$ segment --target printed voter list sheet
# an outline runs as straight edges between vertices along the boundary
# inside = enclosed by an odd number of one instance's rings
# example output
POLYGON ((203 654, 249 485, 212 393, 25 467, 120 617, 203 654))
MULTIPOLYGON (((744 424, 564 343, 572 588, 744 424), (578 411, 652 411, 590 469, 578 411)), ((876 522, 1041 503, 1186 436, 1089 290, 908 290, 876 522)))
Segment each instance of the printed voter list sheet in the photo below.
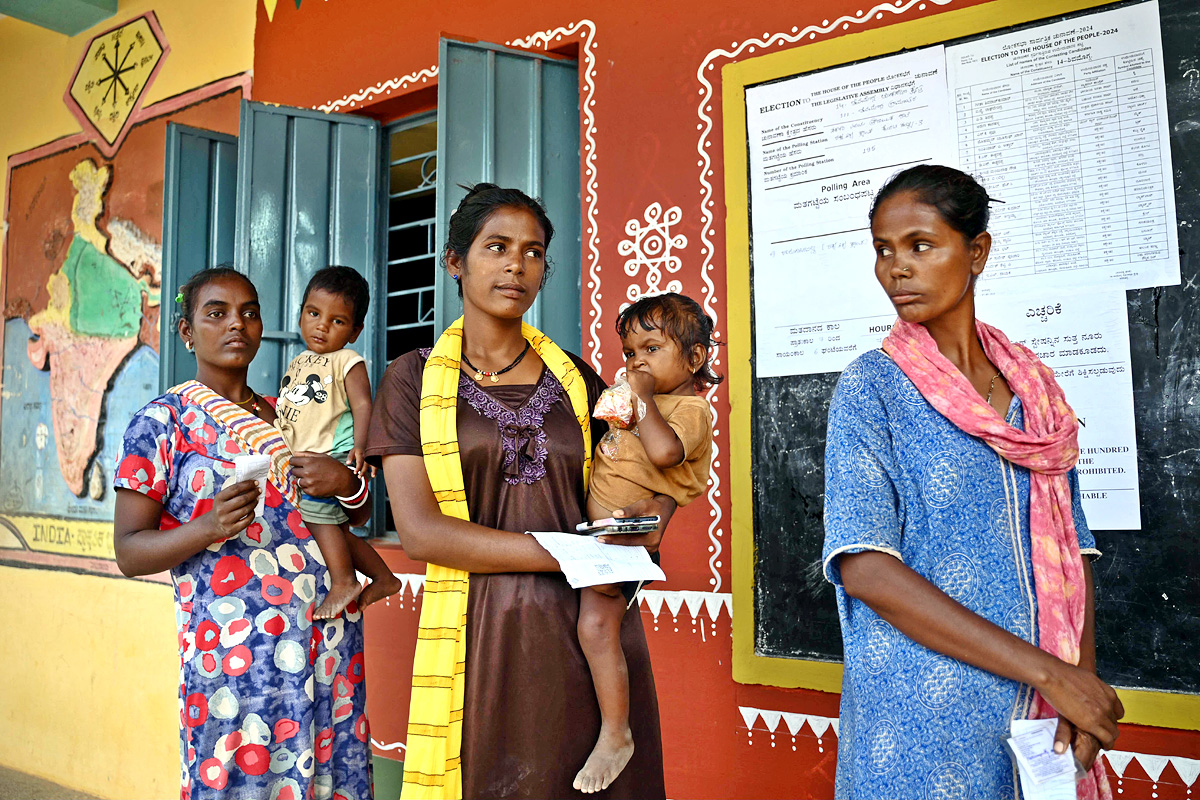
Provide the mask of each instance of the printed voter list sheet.
POLYGON ((644 547, 603 544, 591 536, 561 532, 529 532, 559 563, 561 569, 572 588, 630 581, 666 580, 665 574, 659 566, 653 562, 644 547))
POLYGON ((1082 424, 1079 433, 1080 456, 1077 467, 1084 511, 1091 530, 1137 530, 1141 529, 1138 473, 1127 308, 1124 291, 1109 291, 1086 295, 1065 292, 1018 296, 997 296, 977 299, 977 318, 1002 329, 1011 341, 1024 343, 1051 369, 1082 424))
POLYGON ((976 287, 980 295, 1039 290, 1129 289, 1179 284, 1180 273, 1158 2, 1147 2, 945 48, 955 124, 958 167, 976 176, 995 199, 990 228, 994 241, 987 271, 976 287))
POLYGON ((758 378, 839 371, 861 352, 877 347, 896 317, 890 302, 875 280, 868 212, 875 193, 894 172, 919 163, 944 162, 953 149, 943 47, 938 46, 749 88, 746 92, 753 252, 753 298, 755 318, 756 374, 758 378))

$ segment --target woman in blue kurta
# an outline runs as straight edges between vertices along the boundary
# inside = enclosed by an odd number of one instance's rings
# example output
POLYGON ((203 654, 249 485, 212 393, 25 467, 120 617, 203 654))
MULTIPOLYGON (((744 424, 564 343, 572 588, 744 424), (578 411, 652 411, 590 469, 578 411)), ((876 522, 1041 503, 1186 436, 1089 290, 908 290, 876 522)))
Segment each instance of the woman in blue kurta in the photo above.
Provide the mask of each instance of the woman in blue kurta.
POLYGON ((129 424, 117 462, 115 540, 118 564, 126 575, 152 574, 169 568, 174 587, 180 660, 181 794, 183 798, 231 798, 295 800, 316 797, 364 800, 372 795, 366 718, 361 610, 352 603, 340 618, 312 623, 314 605, 329 587, 324 562, 297 509, 297 483, 312 495, 350 494, 359 483, 348 470, 323 457, 290 455, 274 425, 273 405, 246 386, 246 372, 262 338, 256 291, 246 278, 231 270, 207 270, 185 285, 180 333, 197 358, 197 376, 145 405, 129 424), (232 484, 235 456, 256 453, 272 457, 263 511, 256 516, 257 486, 253 481, 232 484))
MULTIPOLYGON (((900 633, 865 604, 847 595, 840 584, 839 555, 870 550, 891 554, 974 613, 1034 644, 1037 614, 1028 531, 1029 472, 1002 460, 981 440, 967 435, 935 410, 888 356, 877 349, 858 358, 842 373, 830 410, 826 461, 825 574, 835 584, 846 652, 837 779, 837 797, 898 797, 897 784, 926 787, 932 797, 1015 797, 1014 771, 999 742, 1012 720, 1028 717, 1032 688, 932 651, 900 633)), ((1072 472, 1071 481, 1080 551, 1099 556, 1080 505, 1077 482, 1072 472)), ((1021 401, 1014 396, 1005 419, 1023 429, 1021 401)))
MULTIPOLYGON (((826 459, 824 574, 836 587, 845 658, 836 795, 842 798, 1010 798, 1018 795, 1016 772, 1003 746, 1012 720, 1057 714, 1061 720, 1057 737, 1090 769, 1100 744, 1111 746, 1122 709, 1111 688, 1096 678, 1089 557, 1099 555, 1083 514, 1074 463, 1074 415, 1062 401, 1066 460, 1053 470, 1028 469, 998 455, 998 444, 962 429, 969 416, 990 417, 991 428, 1027 438, 1029 411, 1021 396, 1031 369, 1058 390, 1049 370, 1039 371, 1035 356, 974 319, 973 285, 988 256, 987 193, 973 179, 954 169, 924 165, 901 173, 882 189, 871 212, 877 276, 901 316, 884 349, 859 356, 841 375, 830 407, 826 459), (1037 549, 1046 517, 1031 512, 1032 480, 1061 480, 1061 515, 1068 551, 1083 562, 1080 585, 1066 585, 1066 595, 1087 595, 1074 663, 1039 641, 1039 598, 1048 598, 1037 549), (923 390, 906 373, 913 352, 938 368, 917 373, 923 390), (940 390, 954 384, 958 408, 940 390), (1012 367, 1013 353, 1025 367, 1012 367)), ((1100 773, 1080 794, 1106 797, 1107 785, 1100 773)))

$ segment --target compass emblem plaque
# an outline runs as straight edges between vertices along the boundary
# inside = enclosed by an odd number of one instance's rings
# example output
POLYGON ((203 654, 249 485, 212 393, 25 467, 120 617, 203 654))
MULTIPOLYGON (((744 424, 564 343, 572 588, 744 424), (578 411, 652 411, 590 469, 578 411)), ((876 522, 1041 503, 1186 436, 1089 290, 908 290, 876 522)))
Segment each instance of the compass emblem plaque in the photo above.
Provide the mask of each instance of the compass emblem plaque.
POLYGON ((152 83, 169 51, 169 46, 154 13, 148 12, 98 35, 90 41, 76 69, 64 98, 68 107, 79 120, 104 155, 111 158, 116 152, 129 129, 148 87, 152 83))

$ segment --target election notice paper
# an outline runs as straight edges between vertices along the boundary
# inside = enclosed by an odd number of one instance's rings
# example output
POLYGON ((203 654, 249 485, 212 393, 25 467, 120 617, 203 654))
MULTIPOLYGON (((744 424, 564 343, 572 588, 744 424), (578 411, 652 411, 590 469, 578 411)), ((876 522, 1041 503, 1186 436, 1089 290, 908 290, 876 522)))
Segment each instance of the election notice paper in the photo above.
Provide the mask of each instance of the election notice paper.
POLYGON ((1124 291, 1109 291, 1086 296, 1065 292, 1032 295, 978 298, 977 317, 1003 330, 1010 340, 1028 346, 1052 370, 1082 425, 1079 432, 1080 455, 1077 468, 1084 511, 1090 527, 1097 530, 1140 530, 1141 522, 1128 320, 1124 291))
POLYGON ((559 563, 561 569, 572 588, 631 581, 666 580, 665 574, 659 566, 653 562, 644 547, 603 544, 591 536, 561 532, 529 532, 559 563))
POLYGON ((976 174, 992 197, 992 252, 977 289, 978 296, 1100 291, 1179 284, 1180 275, 1158 4, 1151 1, 946 47, 936 46, 751 87, 746 90, 756 378, 840 371, 856 356, 878 345, 896 316, 876 281, 867 216, 874 194, 891 174, 917 163, 942 163, 976 174))
POLYGON ((909 165, 944 160, 953 149, 942 47, 931 48, 749 88, 746 93, 751 195, 757 378, 842 370, 855 355, 878 345, 895 316, 887 297, 875 281, 868 215, 873 196, 891 174, 909 165))
POLYGON ((1158 2, 1148 2, 947 47, 949 90, 953 98, 958 166, 979 179, 991 196, 1004 202, 994 206, 990 228, 995 242, 986 271, 976 289, 981 294, 1052 290, 1128 289, 1179 284, 1180 275, 1158 2))
POLYGON ((877 282, 867 217, 874 194, 892 173, 918 163, 945 163, 975 174, 994 199, 990 229, 994 241, 986 270, 975 288, 980 318, 998 326, 1014 340, 1027 342, 1055 371, 1081 420, 1079 476, 1090 524, 1099 530, 1139 529, 1140 521, 1130 359, 1123 290, 1179 284, 1180 273, 1158 2, 1149 1, 944 47, 936 46, 746 88, 746 108, 752 247, 755 379, 840 371, 858 355, 881 344, 896 316, 877 282), (1090 307, 1078 297, 1095 294, 1090 307))

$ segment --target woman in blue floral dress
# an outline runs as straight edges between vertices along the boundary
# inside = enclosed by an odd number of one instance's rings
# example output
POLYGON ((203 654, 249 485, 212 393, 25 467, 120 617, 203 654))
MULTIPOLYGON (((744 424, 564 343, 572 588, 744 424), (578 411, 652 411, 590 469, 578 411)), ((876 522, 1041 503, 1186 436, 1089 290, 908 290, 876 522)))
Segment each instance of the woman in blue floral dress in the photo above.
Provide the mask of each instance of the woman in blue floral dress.
POLYGON ((197 358, 197 376, 145 405, 129 424, 118 460, 116 479, 115 547, 118 564, 127 576, 170 571, 174 586, 180 660, 181 798, 360 799, 371 798, 369 731, 366 717, 361 610, 353 602, 340 617, 313 625, 312 612, 329 582, 322 557, 296 509, 297 489, 319 496, 354 494, 361 487, 358 478, 326 456, 290 455, 274 425, 274 407, 246 384, 247 369, 261 343, 262 327, 256 290, 247 278, 229 268, 202 271, 183 288, 180 334, 197 358), (271 457, 263 511, 257 515, 258 487, 253 480, 232 484, 234 456, 257 453, 271 457))
POLYGON ((880 350, 863 353, 842 372, 830 406, 826 458, 824 574, 835 585, 845 653, 836 798, 1012 798, 1022 796, 1014 765, 1003 745, 1013 720, 1058 718, 1054 748, 1063 753, 1069 744, 1087 774, 1076 785, 1078 799, 1111 797, 1097 750, 1112 747, 1123 708, 1114 690, 1097 677, 1091 558, 1100 555, 1083 513, 1076 473, 1078 423, 1052 373, 1032 353, 975 318, 973 288, 990 255, 987 191, 972 177, 950 167, 924 164, 901 171, 879 190, 870 216, 877 279, 900 317, 880 350))

